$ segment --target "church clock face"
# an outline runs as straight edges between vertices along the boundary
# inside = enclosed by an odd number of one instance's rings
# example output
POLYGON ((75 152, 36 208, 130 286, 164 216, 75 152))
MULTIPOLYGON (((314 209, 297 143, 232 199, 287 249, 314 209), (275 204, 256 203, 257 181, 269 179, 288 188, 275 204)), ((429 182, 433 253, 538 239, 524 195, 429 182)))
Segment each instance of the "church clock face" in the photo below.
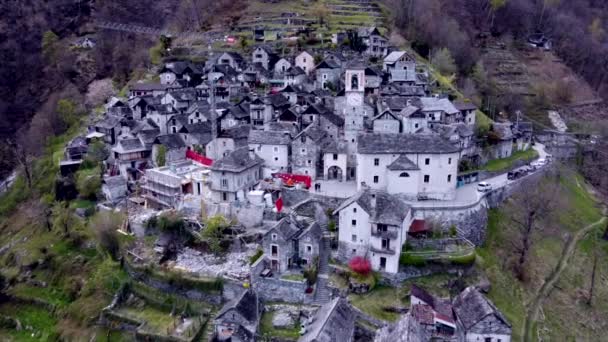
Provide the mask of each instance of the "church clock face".
POLYGON ((358 106, 362 105, 363 101, 363 95, 360 93, 350 93, 348 94, 347 95, 347 104, 350 106, 358 106))

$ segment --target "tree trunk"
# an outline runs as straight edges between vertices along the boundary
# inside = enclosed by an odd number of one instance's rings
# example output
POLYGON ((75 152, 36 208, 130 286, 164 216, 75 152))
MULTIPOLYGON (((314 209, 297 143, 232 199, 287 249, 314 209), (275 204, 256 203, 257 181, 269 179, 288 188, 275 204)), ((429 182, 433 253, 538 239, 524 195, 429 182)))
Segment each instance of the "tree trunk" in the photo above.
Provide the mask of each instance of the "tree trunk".
POLYGON ((531 243, 531 236, 533 228, 534 220, 534 212, 529 212, 526 221, 526 225, 523 232, 522 239, 522 247, 517 266, 518 279, 523 280, 524 278, 524 267, 526 263, 531 243))
POLYGON ((587 303, 590 306, 592 306, 593 295, 595 283, 597 264, 598 256, 596 251, 594 251, 594 257, 592 271, 591 277, 591 281, 589 293, 589 297, 587 303))

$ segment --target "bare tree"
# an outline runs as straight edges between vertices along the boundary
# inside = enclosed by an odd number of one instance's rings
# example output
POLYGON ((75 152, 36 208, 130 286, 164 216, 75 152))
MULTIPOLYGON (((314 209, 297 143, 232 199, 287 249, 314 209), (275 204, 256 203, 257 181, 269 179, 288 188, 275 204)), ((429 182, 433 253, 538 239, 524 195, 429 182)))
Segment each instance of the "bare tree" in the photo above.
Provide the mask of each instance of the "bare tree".
POLYGON ((525 268, 532 246, 534 245, 537 234, 542 228, 541 222, 550 219, 559 212, 559 209, 564 207, 563 196, 560 196, 561 187, 559 183, 559 174, 556 175, 549 175, 539 180, 530 178, 523 181, 512 198, 508 202, 506 206, 510 225, 511 223, 516 229, 517 235, 513 237, 512 244, 517 254, 517 260, 514 267, 518 279, 525 280, 525 268))

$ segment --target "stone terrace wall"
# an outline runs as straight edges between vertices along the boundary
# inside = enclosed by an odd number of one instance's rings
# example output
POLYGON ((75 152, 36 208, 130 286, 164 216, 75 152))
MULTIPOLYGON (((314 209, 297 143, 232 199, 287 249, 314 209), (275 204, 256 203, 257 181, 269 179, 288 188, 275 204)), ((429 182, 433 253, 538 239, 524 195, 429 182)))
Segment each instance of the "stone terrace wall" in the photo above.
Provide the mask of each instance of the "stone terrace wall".
POLYGON ((275 278, 265 278, 260 276, 260 274, 268 265, 268 261, 265 256, 261 256, 252 266, 252 288, 257 291, 258 295, 265 301, 275 301, 291 303, 311 304, 314 298, 314 292, 309 294, 305 293, 307 287, 308 287, 305 281, 294 281, 275 278))

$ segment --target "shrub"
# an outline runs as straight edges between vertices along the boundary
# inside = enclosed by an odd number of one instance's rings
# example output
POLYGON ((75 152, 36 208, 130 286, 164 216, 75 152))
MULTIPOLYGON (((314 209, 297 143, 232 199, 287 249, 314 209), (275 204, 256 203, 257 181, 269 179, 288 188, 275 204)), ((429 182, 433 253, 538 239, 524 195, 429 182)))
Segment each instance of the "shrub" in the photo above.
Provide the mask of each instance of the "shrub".
POLYGON ((328 230, 331 232, 335 232, 336 230, 336 222, 334 220, 330 220, 332 221, 329 221, 328 226, 328 230))
POLYGON ((100 170, 97 166, 96 168, 89 170, 82 170, 77 172, 76 177, 76 186, 79 193, 81 197, 87 199, 96 200, 97 194, 101 188, 101 183, 100 170))
POLYGON ((421 267, 425 265, 426 264, 426 260, 422 257, 416 256, 409 253, 402 253, 400 257, 400 263, 401 265, 410 266, 421 267))
POLYGON ((454 257, 449 258, 449 260, 452 264, 457 265, 468 265, 473 264, 476 258, 476 254, 474 252, 469 255, 454 257))
POLYGON ((250 257, 249 264, 251 265, 255 263, 263 254, 263 250, 262 249, 258 249, 255 254, 250 257))
POLYGON ((456 237, 457 233, 457 229, 455 225, 451 225, 449 229, 449 233, 451 237, 456 237))
POLYGON ((355 273, 363 276, 368 275, 371 271, 371 265, 370 261, 360 256, 356 256, 350 260, 348 265, 351 270, 355 273))

